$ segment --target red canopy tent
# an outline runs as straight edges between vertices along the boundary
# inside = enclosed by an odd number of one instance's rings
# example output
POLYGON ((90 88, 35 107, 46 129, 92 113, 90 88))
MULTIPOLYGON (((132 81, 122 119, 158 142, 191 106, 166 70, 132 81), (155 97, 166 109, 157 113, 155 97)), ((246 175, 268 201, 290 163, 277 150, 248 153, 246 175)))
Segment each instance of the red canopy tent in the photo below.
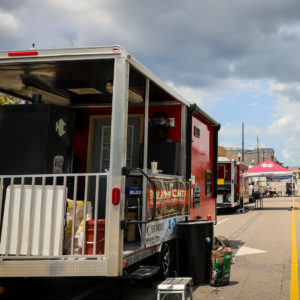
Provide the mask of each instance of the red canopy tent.
POLYGON ((265 161, 255 166, 244 173, 244 177, 264 177, 283 176, 290 176, 290 177, 294 174, 290 170, 270 160, 265 160, 265 161))

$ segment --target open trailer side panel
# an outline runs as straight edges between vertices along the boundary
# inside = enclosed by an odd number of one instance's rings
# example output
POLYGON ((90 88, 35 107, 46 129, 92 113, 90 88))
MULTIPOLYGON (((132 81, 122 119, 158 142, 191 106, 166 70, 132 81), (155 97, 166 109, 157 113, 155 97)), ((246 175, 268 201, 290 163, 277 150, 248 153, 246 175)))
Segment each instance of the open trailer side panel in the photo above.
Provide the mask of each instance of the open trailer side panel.
MULTIPOLYGON (((23 52, 0 52, 0 90, 28 101, 26 105, 18 105, 18 109, 24 110, 18 120, 32 121, 30 117, 25 117, 24 111, 40 107, 60 107, 74 115, 71 145, 67 155, 57 152, 54 158, 47 152, 41 161, 46 164, 47 168, 33 171, 25 165, 26 157, 36 157, 35 153, 43 148, 38 145, 27 146, 28 140, 15 128, 26 150, 14 154, 22 156, 19 170, 0 169, 0 208, 1 212, 0 277, 56 277, 79 276, 121 276, 144 259, 158 252, 163 252, 160 257, 165 258, 171 248, 164 247, 175 242, 175 223, 185 219, 216 218, 215 193, 218 124, 195 105, 190 109, 192 105, 174 92, 149 71, 134 59, 121 47, 97 47, 92 48, 27 51, 23 52), (156 173, 151 167, 152 162, 158 163, 156 173), (64 163, 69 167, 65 170, 64 163)), ((60 117, 54 119, 40 137, 48 136, 47 131, 49 127, 59 139, 67 138, 67 118, 60 117)), ((40 129, 36 122, 26 132, 30 136, 34 129, 40 129)), ((170 260, 158 262, 160 267, 170 260)), ((30 158, 27 163, 31 166, 34 159, 30 158)), ((8 168, 15 161, 11 158, 8 168)), ((42 145, 44 150, 50 147, 42 145)))

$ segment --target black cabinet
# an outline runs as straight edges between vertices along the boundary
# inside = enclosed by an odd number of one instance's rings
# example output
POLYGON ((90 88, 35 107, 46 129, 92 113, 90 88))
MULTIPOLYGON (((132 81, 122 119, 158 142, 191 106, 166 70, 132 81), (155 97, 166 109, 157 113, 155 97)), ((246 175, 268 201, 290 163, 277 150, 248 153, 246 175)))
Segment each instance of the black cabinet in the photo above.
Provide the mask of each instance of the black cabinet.
POLYGON ((211 259, 214 235, 213 221, 201 221, 191 221, 179 223, 176 224, 177 245, 178 265, 178 275, 184 277, 193 277, 193 281, 195 285, 204 284, 209 284, 211 273, 211 259))
POLYGON ((0 175, 7 175, 67 173, 72 171, 73 138, 74 134, 75 116, 74 112, 67 108, 48 104, 26 104, 24 105, 6 105, 0 106, 0 175))

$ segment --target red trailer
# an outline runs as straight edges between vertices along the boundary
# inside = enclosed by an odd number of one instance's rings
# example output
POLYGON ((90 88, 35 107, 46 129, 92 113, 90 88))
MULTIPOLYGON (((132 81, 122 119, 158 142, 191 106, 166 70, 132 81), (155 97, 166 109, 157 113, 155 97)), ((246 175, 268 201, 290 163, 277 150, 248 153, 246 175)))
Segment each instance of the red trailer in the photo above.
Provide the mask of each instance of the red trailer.
POLYGON ((218 157, 218 168, 217 199, 217 208, 226 208, 241 207, 242 209, 244 203, 249 201, 249 188, 248 179, 243 177, 244 172, 245 172, 249 169, 245 164, 224 158, 218 157))
POLYGON ((216 219, 217 171, 218 132, 220 125, 198 107, 180 96, 134 58, 123 48, 119 46, 67 49, 51 49, 23 51, 0 51, 0 91, 28 101, 23 105, 9 105, 0 109, 0 135, 2 142, 0 152, 0 218, 1 229, 0 252, 0 277, 124 276, 139 271, 138 267, 148 259, 159 268, 140 270, 139 275, 160 272, 164 277, 169 274, 176 255, 174 223, 188 219, 216 219))
POLYGON ((192 132, 192 138, 191 161, 189 164, 191 167, 192 197, 191 219, 203 218, 204 219, 210 218, 216 221, 216 205, 215 200, 217 189, 217 163, 218 131, 220 126, 201 110, 195 106, 192 120, 192 126, 189 128, 192 132))

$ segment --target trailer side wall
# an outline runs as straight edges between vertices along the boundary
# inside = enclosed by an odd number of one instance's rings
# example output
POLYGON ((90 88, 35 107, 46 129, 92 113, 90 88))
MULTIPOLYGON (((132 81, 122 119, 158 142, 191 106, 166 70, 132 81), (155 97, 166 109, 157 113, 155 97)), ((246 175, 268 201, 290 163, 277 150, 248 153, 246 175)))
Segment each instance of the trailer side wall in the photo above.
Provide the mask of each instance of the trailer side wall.
POLYGON ((213 164, 214 160, 214 133, 213 126, 208 122, 202 118, 198 114, 194 114, 192 120, 192 152, 191 167, 192 183, 191 216, 191 220, 200 217, 205 220, 210 215, 212 219, 216 219, 216 202, 213 193, 213 184, 214 168, 213 164), (200 205, 195 208, 194 202, 193 191, 195 187, 200 187, 200 205))

